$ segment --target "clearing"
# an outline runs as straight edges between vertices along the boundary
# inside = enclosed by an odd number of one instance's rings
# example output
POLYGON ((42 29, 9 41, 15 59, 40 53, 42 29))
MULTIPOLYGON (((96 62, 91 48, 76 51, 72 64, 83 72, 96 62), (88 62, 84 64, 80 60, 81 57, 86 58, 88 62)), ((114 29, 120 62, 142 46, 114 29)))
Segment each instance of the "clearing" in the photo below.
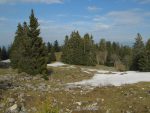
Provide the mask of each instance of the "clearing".
POLYGON ((71 65, 64 64, 60 62, 56 62, 48 65, 48 69, 52 68, 53 72, 48 81, 46 81, 38 75, 36 76, 30 76, 24 73, 17 73, 17 71, 10 68, 0 69, 0 113, 5 113, 12 108, 16 108, 18 111, 18 113, 47 113, 45 110, 48 108, 58 109, 60 113, 150 113, 150 73, 128 72, 117 72, 112 68, 102 66, 92 67, 79 66, 71 65))

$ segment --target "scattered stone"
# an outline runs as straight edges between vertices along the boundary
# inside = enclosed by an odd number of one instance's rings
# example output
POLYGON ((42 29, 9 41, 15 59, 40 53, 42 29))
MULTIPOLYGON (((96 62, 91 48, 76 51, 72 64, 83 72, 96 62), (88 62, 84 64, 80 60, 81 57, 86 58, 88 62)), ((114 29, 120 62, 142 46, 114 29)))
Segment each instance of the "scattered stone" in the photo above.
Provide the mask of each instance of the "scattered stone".
POLYGON ((22 105, 21 110, 22 113, 27 111, 25 107, 23 106, 22 105))
POLYGON ((82 104, 82 102, 76 102, 77 105, 81 106, 82 104))
POLYGON ((56 91, 57 91, 61 90, 58 88, 53 89, 56 91))
POLYGON ((2 103, 0 105, 0 109, 3 109, 5 105, 6 104, 2 103))
POLYGON ((37 110, 34 106, 33 108, 32 106, 31 111, 36 112, 37 110))
POLYGON ((32 89, 32 91, 35 87, 31 84, 27 83, 25 85, 28 89, 32 89))
POLYGON ((109 108, 106 112, 106 113, 110 113, 110 109, 109 108))
POLYGON ((102 102, 104 102, 104 99, 101 99, 102 102))
POLYGON ((47 88, 45 83, 40 83, 38 87, 38 91, 39 90, 43 92, 47 92, 48 90, 48 88, 47 88))
POLYGON ((130 111, 126 111, 126 113, 132 113, 130 111))
POLYGON ((16 105, 18 104, 15 104, 9 108, 9 111, 12 112, 16 111, 18 106, 16 105))
POLYGON ((141 99, 143 99, 143 97, 138 97, 141 99))
POLYGON ((2 80, 2 82, 0 79, 0 89, 6 90, 7 89, 12 88, 13 84, 12 86, 12 83, 6 80, 2 80))
POLYGON ((8 98, 7 101, 8 99, 8 103, 14 103, 15 101, 15 99, 13 98, 8 98))
POLYGON ((142 90, 145 90, 145 88, 142 88, 142 90))
POLYGON ((24 93, 20 93, 18 96, 18 99, 21 101, 19 102, 24 102, 25 101, 24 97, 24 93))

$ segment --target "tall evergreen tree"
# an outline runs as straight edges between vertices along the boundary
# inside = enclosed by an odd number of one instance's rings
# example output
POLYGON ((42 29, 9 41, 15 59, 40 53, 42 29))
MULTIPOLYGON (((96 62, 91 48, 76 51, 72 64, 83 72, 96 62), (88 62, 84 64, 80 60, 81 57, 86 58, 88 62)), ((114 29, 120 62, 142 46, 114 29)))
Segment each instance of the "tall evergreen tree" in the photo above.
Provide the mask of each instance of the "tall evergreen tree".
POLYGON ((144 44, 142 38, 142 36, 138 33, 136 38, 135 41, 133 48, 133 54, 132 59, 133 57, 132 61, 132 65, 131 69, 134 70, 140 70, 139 62, 143 56, 142 57, 144 49, 144 44))
POLYGON ((120 46, 119 43, 113 42, 112 45, 112 53, 116 54, 118 57, 119 55, 120 46))
POLYGON ((60 52, 60 49, 58 41, 56 41, 58 40, 54 41, 54 48, 55 52, 60 52))
POLYGON ((131 66, 132 60, 132 48, 128 46, 121 46, 119 52, 119 56, 121 61, 125 66, 127 70, 129 70, 131 66))
POLYGON ((147 70, 145 71, 150 71, 150 40, 149 38, 146 44, 146 51, 148 60, 146 61, 148 61, 147 64, 147 70))
POLYGON ((1 46, 0 48, 0 62, 1 60, 1 46))
POLYGON ((62 61, 69 64, 82 65, 96 65, 96 53, 94 43, 91 35, 90 37, 89 34, 86 34, 83 39, 82 37, 81 39, 81 37, 78 31, 76 32, 72 32, 69 39, 68 36, 66 36, 63 48, 62 57, 62 61))
POLYGON ((82 47, 83 46, 81 37, 78 31, 76 32, 72 32, 72 35, 71 33, 70 38, 68 42, 68 56, 69 54, 68 58, 67 56, 69 64, 76 64, 79 65, 77 64, 81 65, 82 63, 82 55, 83 51, 82 53, 83 50, 81 49, 82 47))
POLYGON ((98 46, 97 51, 97 63, 103 65, 105 64, 107 56, 107 52, 106 43, 105 39, 101 39, 98 46))
POLYGON ((3 46, 1 52, 1 59, 4 60, 8 59, 8 54, 6 49, 5 46, 3 46))
POLYGON ((69 49, 68 51, 69 48, 68 47, 69 36, 66 35, 65 38, 64 44, 62 50, 61 61, 64 62, 68 63, 67 59, 68 60, 69 59, 68 56, 69 56, 68 53, 69 49))
POLYGON ((48 63, 50 63, 56 61, 56 59, 55 50, 53 46, 51 49, 51 53, 49 53, 48 63))
POLYGON ((32 9, 30 17, 30 23, 28 27, 26 21, 22 27, 20 23, 18 26, 18 30, 17 30, 14 42, 12 46, 11 55, 11 59, 12 65, 14 68, 18 68, 19 70, 27 73, 32 75, 41 74, 46 74, 47 72, 47 49, 44 43, 43 42, 41 37, 39 37, 40 33, 40 31, 38 21, 36 17, 34 16, 34 12, 32 9))
POLYGON ((106 42, 107 51, 108 53, 107 54, 106 63, 104 63, 108 66, 114 66, 114 64, 112 58, 112 43, 109 41, 106 42))
POLYGON ((28 36, 28 34, 29 28, 26 22, 24 22, 23 25, 23 31, 20 42, 19 47, 20 53, 19 51, 20 57, 20 58, 18 62, 18 67, 17 67, 20 72, 27 72, 31 58, 32 57, 30 57, 32 53, 31 52, 31 40, 28 36))
POLYGON ((150 39, 149 39, 146 44, 146 48, 145 46, 144 51, 142 51, 141 58, 139 61, 139 70, 142 71, 148 71, 149 73, 150 69, 150 39))
POLYGON ((10 55, 11 54, 10 56, 11 62, 12 67, 14 68, 18 68, 18 64, 19 60, 21 57, 21 53, 22 49, 21 51, 22 43, 23 29, 22 25, 19 23, 17 27, 17 29, 14 41, 12 45, 11 51, 10 55))
POLYGON ((29 65, 27 69, 25 71, 30 74, 35 75, 39 73, 42 74, 46 74, 47 72, 46 65, 47 67, 47 50, 45 44, 43 42, 41 37, 39 37, 40 33, 39 24, 37 19, 34 14, 34 13, 33 9, 31 12, 30 21, 28 35, 29 39, 30 37, 31 43, 30 42, 31 46, 30 44, 31 47, 29 51, 28 51, 30 54, 30 60, 28 61, 29 65))
POLYGON ((85 34, 83 40, 83 46, 84 44, 83 48, 84 52, 83 50, 83 59, 82 62, 83 60, 83 65, 91 66, 95 66, 96 64, 96 51, 92 37, 93 36, 88 35, 90 34, 85 34))
POLYGON ((49 41, 47 44, 48 53, 50 53, 53 46, 49 41))

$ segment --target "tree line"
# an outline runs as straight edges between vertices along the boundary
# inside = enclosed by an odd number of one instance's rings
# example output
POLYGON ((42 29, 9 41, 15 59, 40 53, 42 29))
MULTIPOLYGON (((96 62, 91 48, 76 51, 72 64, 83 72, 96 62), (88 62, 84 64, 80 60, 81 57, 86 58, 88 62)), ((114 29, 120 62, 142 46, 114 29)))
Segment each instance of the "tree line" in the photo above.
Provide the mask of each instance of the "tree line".
POLYGON ((56 61, 56 57, 55 53, 57 52, 61 52, 61 48, 62 48, 59 44, 59 43, 56 39, 53 44, 49 42, 47 43, 48 57, 48 62, 46 63, 50 63, 56 61))
POLYGON ((88 34, 85 34, 82 38, 77 30, 77 32, 72 32, 70 36, 66 36, 62 50, 62 58, 61 56, 62 61, 69 64, 82 65, 90 66, 101 65, 112 66, 116 68, 117 70, 122 71, 128 70, 143 71, 150 71, 150 39, 144 44, 142 36, 138 33, 136 39, 135 37, 135 42, 133 46, 133 47, 128 46, 126 45, 122 45, 116 42, 106 41, 105 39, 101 39, 99 43, 94 43, 93 38, 93 37, 88 34))
POLYGON ((9 59, 10 52, 10 48, 12 47, 5 48, 7 47, 3 46, 1 47, 0 48, 0 62, 1 60, 5 60, 9 59))
POLYGON ((96 65, 96 49, 94 44, 93 37, 88 34, 85 34, 83 38, 80 35, 78 31, 76 33, 75 31, 69 36, 71 37, 67 36, 66 37, 64 43, 64 45, 62 51, 62 61, 69 64, 82 65, 92 66, 96 65))
POLYGON ((21 72, 25 72, 32 75, 41 74, 45 76, 47 76, 48 71, 47 68, 47 63, 51 63, 52 61, 56 61, 56 57, 55 54, 56 52, 60 52, 62 53, 61 57, 61 61, 65 63, 70 64, 90 66, 103 65, 116 67, 117 70, 122 71, 128 70, 143 71, 150 71, 150 38, 145 44, 143 41, 142 36, 138 33, 134 43, 133 47, 119 44, 121 43, 116 42, 106 41, 105 39, 101 39, 99 43, 95 43, 93 39, 93 36, 87 33, 82 37, 79 33, 78 31, 73 31, 69 37, 68 34, 65 38, 64 43, 61 47, 57 40, 53 43, 53 44, 49 42, 45 44, 40 36, 40 32, 38 20, 35 16, 33 9, 29 18, 29 23, 25 22, 21 24, 21 23, 18 24, 13 44, 12 44, 10 49, 6 50, 6 47, 0 48, 0 51, 1 59, 6 59, 10 57, 11 63, 12 68, 16 68, 21 72))

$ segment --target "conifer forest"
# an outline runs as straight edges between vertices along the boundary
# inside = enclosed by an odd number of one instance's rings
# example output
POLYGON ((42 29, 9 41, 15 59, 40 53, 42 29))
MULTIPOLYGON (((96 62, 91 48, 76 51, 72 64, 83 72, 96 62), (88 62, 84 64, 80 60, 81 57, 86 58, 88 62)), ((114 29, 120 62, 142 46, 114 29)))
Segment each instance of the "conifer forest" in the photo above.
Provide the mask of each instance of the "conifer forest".
POLYGON ((148 31, 149 27, 150 9, 149 10, 150 0, 137 0, 113 1, 85 0, 81 1, 65 0, 16 0, 12 1, 2 0, 0 3, 0 16, 0 70, 0 113, 150 113, 150 35, 148 31), (88 8, 83 8, 85 6, 88 8))

